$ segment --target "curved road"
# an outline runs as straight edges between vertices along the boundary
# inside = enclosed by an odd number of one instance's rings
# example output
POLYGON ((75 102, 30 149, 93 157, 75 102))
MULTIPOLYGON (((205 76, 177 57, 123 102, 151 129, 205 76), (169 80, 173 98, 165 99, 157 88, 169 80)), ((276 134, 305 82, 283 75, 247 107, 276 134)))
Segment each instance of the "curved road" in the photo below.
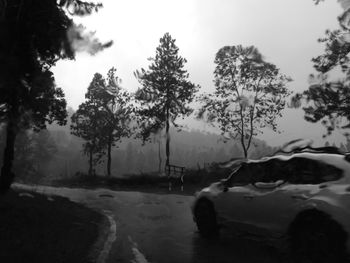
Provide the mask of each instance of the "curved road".
MULTIPOLYGON (((100 255, 99 262, 115 263, 120 262, 151 263, 210 263, 214 262, 221 263, 231 262, 244 263, 266 263, 285 262, 283 255, 274 249, 256 241, 229 236, 223 236, 217 240, 205 240, 200 237, 193 221, 190 209, 190 205, 193 198, 189 196, 170 194, 165 195, 136 192, 124 192, 101 189, 94 190, 44 187, 34 187, 35 191, 50 195, 52 194, 67 197, 73 201, 84 204, 91 208, 103 211, 114 225, 109 237, 109 244, 105 245, 106 253, 100 255)), ((19 188, 29 188, 23 185, 19 188)))

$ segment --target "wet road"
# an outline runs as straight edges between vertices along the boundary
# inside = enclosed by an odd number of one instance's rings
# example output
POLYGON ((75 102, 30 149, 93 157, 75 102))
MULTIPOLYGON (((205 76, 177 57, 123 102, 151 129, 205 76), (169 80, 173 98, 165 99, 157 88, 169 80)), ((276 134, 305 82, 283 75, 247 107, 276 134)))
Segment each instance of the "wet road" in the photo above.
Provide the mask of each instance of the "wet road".
POLYGON ((100 254, 99 262, 116 263, 116 262, 155 263, 165 262, 170 263, 224 263, 229 262, 246 263, 265 262, 270 263, 283 262, 282 256, 276 250, 258 242, 230 236, 223 236, 217 240, 205 240, 199 236, 191 215, 190 206, 193 197, 173 194, 155 194, 135 192, 118 192, 104 189, 92 190, 45 187, 40 187, 35 190, 48 194, 54 194, 67 197, 76 202, 82 203, 90 207, 104 212, 109 218, 113 226, 104 253, 100 254))

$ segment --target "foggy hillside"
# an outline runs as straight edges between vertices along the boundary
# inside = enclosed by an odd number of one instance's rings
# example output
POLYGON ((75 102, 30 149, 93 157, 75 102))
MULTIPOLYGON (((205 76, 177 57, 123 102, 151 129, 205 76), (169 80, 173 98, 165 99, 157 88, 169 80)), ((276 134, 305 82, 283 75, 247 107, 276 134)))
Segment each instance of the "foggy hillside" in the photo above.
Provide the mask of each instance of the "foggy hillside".
MULTIPOLYGON (((49 125, 47 130, 44 130, 38 133, 31 132, 22 132, 18 137, 16 144, 16 159, 14 164, 19 180, 45 183, 55 179, 71 177, 78 173, 86 173, 88 168, 88 159, 82 152, 82 147, 83 141, 70 133, 69 124, 69 120, 66 126, 49 125)), ((239 144, 232 142, 223 142, 222 137, 216 134, 206 133, 196 130, 187 131, 185 130, 179 132, 173 129, 170 130, 171 146, 170 164, 196 169, 206 167, 215 162, 223 162, 235 157, 243 157, 239 144)), ((123 140, 114 147, 112 151, 112 176, 126 176, 129 174, 136 173, 159 172, 159 165, 163 170, 165 163, 165 143, 164 136, 156 136, 152 142, 147 142, 143 144, 141 140, 133 138, 128 138, 123 140)), ((257 158, 272 153, 274 149, 261 140, 255 140, 251 154, 251 158, 257 158)), ((96 167, 96 173, 100 175, 106 175, 105 162, 104 156, 96 167)), ((4 136, 1 136, 0 147, 4 147, 4 136)), ((72 110, 68 111, 72 114, 72 110)))

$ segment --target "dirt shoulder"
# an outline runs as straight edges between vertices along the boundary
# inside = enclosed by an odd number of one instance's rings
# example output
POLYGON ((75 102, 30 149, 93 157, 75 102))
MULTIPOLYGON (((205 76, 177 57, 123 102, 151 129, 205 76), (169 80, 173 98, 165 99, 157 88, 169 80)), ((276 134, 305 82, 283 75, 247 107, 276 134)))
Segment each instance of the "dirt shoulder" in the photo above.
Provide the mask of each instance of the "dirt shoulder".
POLYGON ((43 262, 50 262, 81 263, 93 262, 96 255, 96 243, 99 239, 99 234, 104 231, 105 227, 108 222, 104 216, 92 210, 61 197, 49 197, 37 194, 20 191, 16 192, 12 190, 8 194, 0 197, 0 262, 34 262, 38 263, 43 262))

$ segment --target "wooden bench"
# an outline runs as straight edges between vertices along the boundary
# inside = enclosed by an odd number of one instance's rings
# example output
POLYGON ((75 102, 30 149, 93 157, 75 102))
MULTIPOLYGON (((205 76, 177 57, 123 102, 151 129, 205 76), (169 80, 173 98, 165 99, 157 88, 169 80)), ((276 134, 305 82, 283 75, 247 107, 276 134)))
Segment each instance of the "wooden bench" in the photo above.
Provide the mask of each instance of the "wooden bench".
POLYGON ((165 171, 169 181, 169 191, 173 190, 172 189, 172 180, 175 180, 180 179, 181 185, 181 191, 183 191, 184 178, 185 172, 185 167, 173 165, 166 165, 165 167, 165 171))

